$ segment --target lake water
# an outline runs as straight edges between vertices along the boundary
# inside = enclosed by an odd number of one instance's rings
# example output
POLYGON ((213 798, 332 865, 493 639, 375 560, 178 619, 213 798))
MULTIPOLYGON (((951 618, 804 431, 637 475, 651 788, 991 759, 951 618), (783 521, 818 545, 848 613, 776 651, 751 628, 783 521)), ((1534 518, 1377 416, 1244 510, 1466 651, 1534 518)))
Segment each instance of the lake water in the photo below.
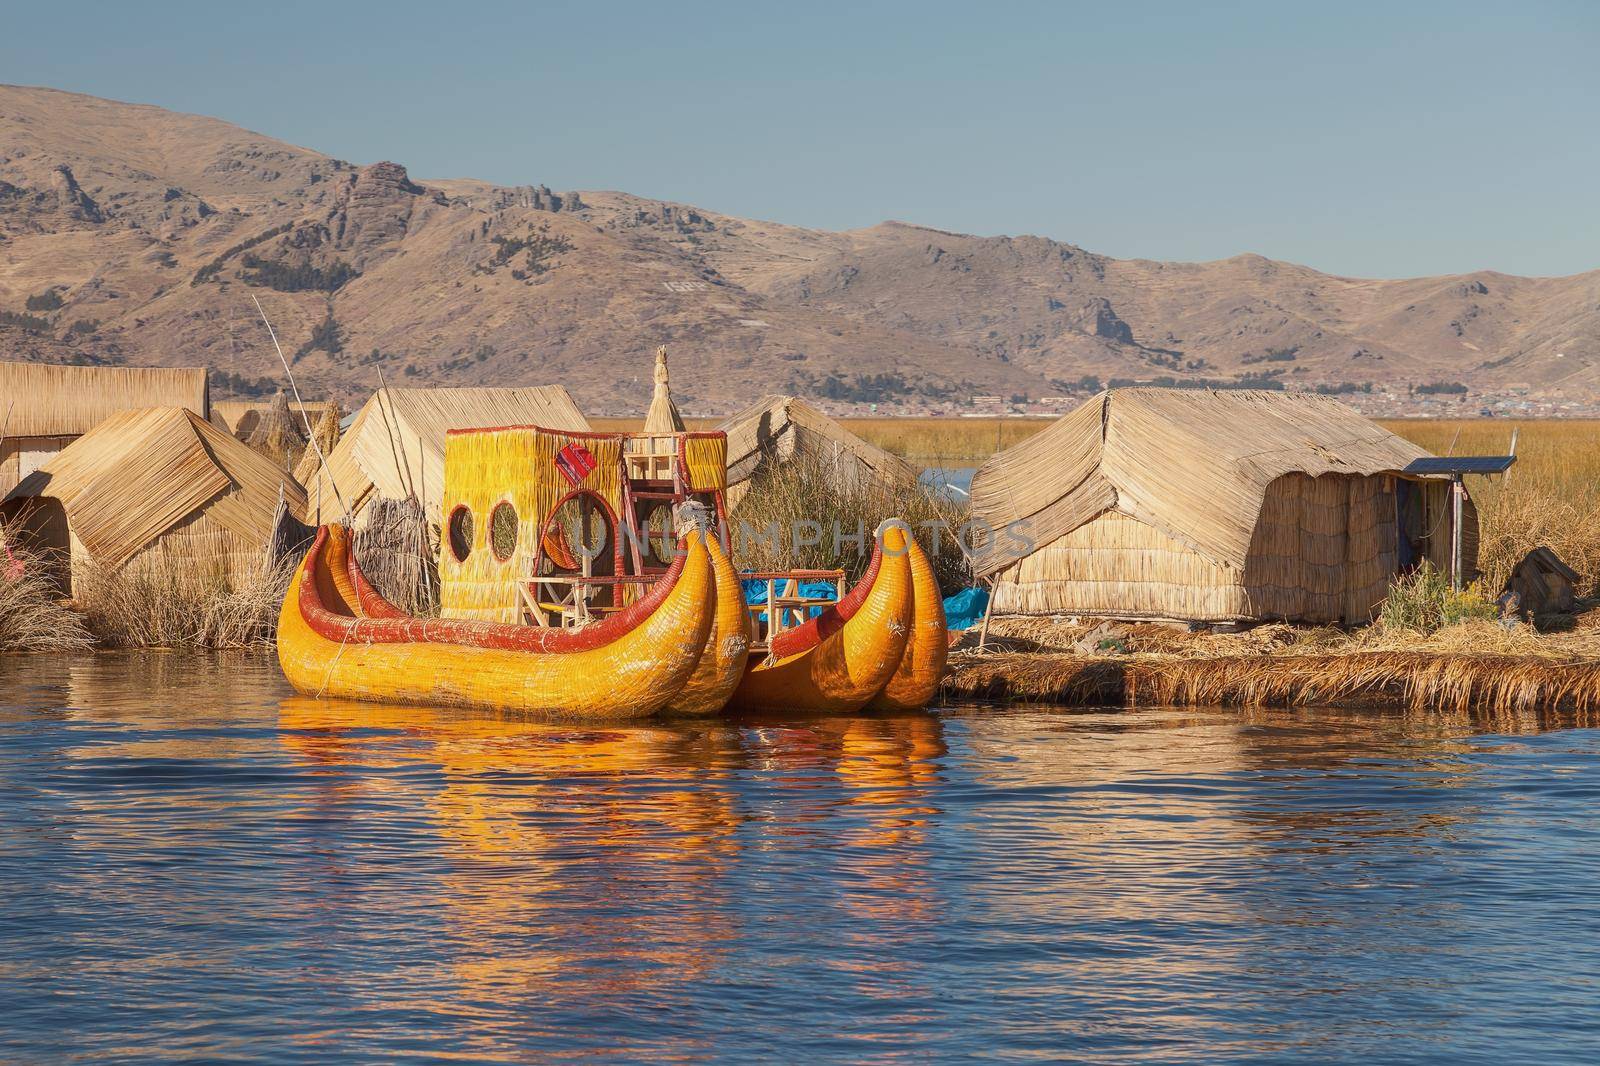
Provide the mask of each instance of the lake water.
POLYGON ((1535 717, 1489 722, 1339 711, 1109 711, 961 708, 902 718, 773 718, 596 728, 538 725, 479 715, 305 700, 289 694, 269 657, 156 655, 0 661, 0 1061, 521 1062, 568 1058, 875 1062, 979 1058, 1113 1062, 1593 1062, 1600 1058, 1600 731, 1535 717))

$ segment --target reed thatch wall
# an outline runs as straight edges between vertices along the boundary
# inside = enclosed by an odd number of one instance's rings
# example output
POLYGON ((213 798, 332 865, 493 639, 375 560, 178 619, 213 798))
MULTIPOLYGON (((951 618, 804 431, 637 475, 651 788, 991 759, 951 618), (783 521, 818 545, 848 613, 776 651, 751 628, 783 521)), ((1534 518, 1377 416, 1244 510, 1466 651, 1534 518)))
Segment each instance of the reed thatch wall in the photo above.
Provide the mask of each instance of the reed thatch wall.
MULTIPOLYGON (((1397 502, 1398 471, 1425 452, 1326 398, 1265 392, 1135 389, 1103 393, 1026 442, 992 458, 973 479, 973 516, 995 531, 977 550, 977 572, 996 576, 995 609, 1002 612, 1079 614, 1211 622, 1262 619, 1357 623, 1370 620, 1398 566, 1402 522, 1397 502)), ((1408 535, 1424 555, 1448 569, 1450 534, 1448 482, 1407 478, 1412 487, 1408 535)), ((1476 517, 1468 502, 1463 525, 1467 576, 1476 570, 1476 517)))
MULTIPOLYGON (((561 500, 575 490, 555 465, 558 452, 575 439, 567 435, 536 429, 506 429, 494 431, 449 434, 443 500, 446 523, 459 506, 471 517, 471 537, 466 558, 458 560, 450 547, 448 531, 442 532, 439 556, 440 613, 446 617, 515 622, 522 620, 517 585, 533 575, 533 565, 544 526, 561 500), (503 503, 513 509, 517 531, 508 553, 498 555, 491 542, 494 510, 503 503)), ((623 509, 621 473, 623 437, 587 437, 581 442, 595 459, 595 467, 582 482, 582 488, 597 495, 615 515, 623 509)), ((619 531, 612 528, 606 550, 609 556, 619 531)))
POLYGON ((371 498, 403 499, 413 497, 422 502, 430 523, 440 523, 446 433, 452 429, 522 426, 540 426, 560 430, 588 430, 588 423, 563 386, 521 388, 380 389, 364 404, 327 459, 327 465, 306 482, 313 522, 338 521, 347 507, 358 529, 365 521, 363 510, 371 498))
POLYGON ((111 415, 124 410, 151 407, 182 407, 205 419, 210 410, 206 369, 202 368, 147 368, 78 366, 0 361, 0 420, 6 423, 1 433, 8 437, 78 436, 88 432, 111 415))
POLYGON ((770 464, 787 462, 799 455, 811 461, 828 463, 835 471, 840 485, 850 486, 872 482, 916 483, 919 471, 904 459, 867 442, 806 401, 790 396, 768 395, 716 427, 727 434, 728 507, 735 506, 753 478, 770 464))

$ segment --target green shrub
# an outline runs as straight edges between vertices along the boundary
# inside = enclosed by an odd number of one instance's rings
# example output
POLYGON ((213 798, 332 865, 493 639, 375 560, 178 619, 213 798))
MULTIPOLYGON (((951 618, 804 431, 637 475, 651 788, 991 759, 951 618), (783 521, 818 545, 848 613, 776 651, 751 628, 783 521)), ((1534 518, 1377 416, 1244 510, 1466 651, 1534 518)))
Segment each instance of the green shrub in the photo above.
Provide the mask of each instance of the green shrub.
POLYGON ((1383 628, 1431 633, 1458 623, 1475 619, 1497 619, 1500 613, 1498 605, 1485 596, 1477 583, 1460 590, 1453 589, 1449 577, 1425 560, 1417 570, 1394 580, 1380 612, 1379 620, 1383 628))

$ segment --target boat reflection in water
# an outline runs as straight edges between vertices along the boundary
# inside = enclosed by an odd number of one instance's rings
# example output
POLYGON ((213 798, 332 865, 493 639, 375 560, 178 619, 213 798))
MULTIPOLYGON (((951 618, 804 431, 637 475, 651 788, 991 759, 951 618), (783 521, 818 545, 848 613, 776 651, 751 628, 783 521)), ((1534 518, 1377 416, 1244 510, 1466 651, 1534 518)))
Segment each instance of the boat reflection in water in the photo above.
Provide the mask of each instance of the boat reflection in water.
POLYGON ((291 697, 279 703, 279 740, 300 762, 318 767, 315 806, 338 829, 339 846, 326 854, 329 884, 351 886, 373 857, 352 841, 383 842, 391 819, 397 836, 414 839, 422 816, 446 847, 435 857, 438 898, 430 901, 449 943, 449 964, 466 998, 533 992, 592 1008, 594 998, 694 982, 723 960, 731 940, 747 934, 735 884, 752 876, 748 868, 734 876, 730 866, 794 861, 795 836, 817 835, 818 891, 841 894, 842 907, 876 919, 929 920, 936 914, 926 852, 929 822, 937 813, 928 791, 945 751, 937 718, 926 714, 885 718, 666 722, 603 727, 537 722, 483 712, 291 697), (759 766, 768 785, 759 796, 735 787, 735 777, 759 766))

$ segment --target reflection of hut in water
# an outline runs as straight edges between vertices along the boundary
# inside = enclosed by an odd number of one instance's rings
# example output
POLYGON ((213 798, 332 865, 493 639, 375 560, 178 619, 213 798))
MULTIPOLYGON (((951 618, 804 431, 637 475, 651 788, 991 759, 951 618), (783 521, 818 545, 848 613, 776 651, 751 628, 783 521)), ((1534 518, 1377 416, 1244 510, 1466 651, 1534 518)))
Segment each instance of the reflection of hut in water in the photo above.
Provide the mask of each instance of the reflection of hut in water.
POLYGON ((125 571, 169 561, 241 581, 254 576, 274 552, 298 540, 305 511, 305 494, 287 473, 230 435, 185 408, 155 408, 117 413, 58 453, 14 488, 0 504, 0 517, 20 532, 23 543, 71 561, 66 576, 90 559, 107 569, 125 571))
POLYGON ((728 507, 735 506, 755 476, 796 460, 826 465, 836 483, 844 487, 870 483, 915 484, 919 471, 905 460, 866 441, 805 400, 790 396, 768 395, 717 427, 728 435, 728 507))
POLYGON ((32 363, 0 362, 0 497, 57 453, 111 415, 124 410, 158 406, 183 407, 204 418, 209 414, 209 399, 206 370, 74 366, 32 363))
POLYGON ((362 406, 327 460, 327 467, 306 480, 311 516, 318 522, 338 520, 348 506, 358 529, 365 524, 368 505, 376 498, 420 500, 430 523, 438 525, 444 484, 444 451, 447 431, 457 429, 536 425, 559 430, 587 430, 590 426, 562 386, 517 388, 381 388, 362 406))
MULTIPOLYGON (((995 532, 977 554, 975 571, 995 580, 996 611, 1220 622, 1263 619, 1358 623, 1368 621, 1395 575, 1426 559, 1448 573, 1452 554, 1451 482, 1444 478, 1400 474, 1427 452, 1326 397, 1269 392, 1139 388, 1105 391, 1033 437, 991 458, 972 479, 973 517, 995 532)), ((1463 499, 1463 577, 1476 571, 1477 517, 1470 499, 1463 499)))

